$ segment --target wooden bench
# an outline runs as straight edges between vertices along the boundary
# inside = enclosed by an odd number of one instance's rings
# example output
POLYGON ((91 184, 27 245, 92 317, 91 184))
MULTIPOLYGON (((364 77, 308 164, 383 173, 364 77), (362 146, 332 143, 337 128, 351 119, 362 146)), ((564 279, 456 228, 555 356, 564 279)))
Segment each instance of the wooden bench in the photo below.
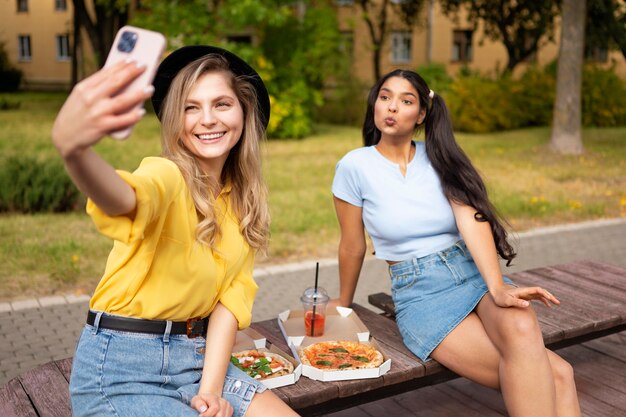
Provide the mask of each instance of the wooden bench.
MULTIPOLYGON (((577 262, 512 274, 511 279, 522 285, 542 285, 554 293, 562 302, 561 306, 549 309, 535 303, 546 344, 551 348, 555 349, 621 331, 626 329, 626 269, 606 264, 591 262, 577 262)), ((434 361, 422 363, 404 347, 397 328, 390 319, 394 311, 387 295, 372 295, 370 301, 390 314, 382 315, 356 304, 352 306, 392 360, 391 370, 381 378, 334 382, 321 382, 302 377, 296 384, 273 390, 277 395, 304 416, 321 415, 455 378, 454 374, 434 361)), ((67 417, 71 415, 69 406, 68 383, 71 367, 71 358, 45 364, 13 379, 0 389, 0 416, 52 416, 67 417)), ((251 326, 268 338, 269 342, 284 350, 288 350, 275 319, 255 323, 251 326)))

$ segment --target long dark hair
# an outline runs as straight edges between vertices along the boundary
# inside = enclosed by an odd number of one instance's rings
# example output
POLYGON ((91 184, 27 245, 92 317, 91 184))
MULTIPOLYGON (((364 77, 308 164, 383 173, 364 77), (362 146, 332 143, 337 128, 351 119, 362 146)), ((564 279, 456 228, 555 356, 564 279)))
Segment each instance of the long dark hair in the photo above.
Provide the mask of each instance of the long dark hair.
POLYGON ((444 194, 449 200, 475 208, 477 211, 474 216, 477 221, 489 222, 492 231, 499 256, 507 261, 507 267, 517 254, 507 240, 507 232, 500 217, 488 197, 485 185, 477 170, 455 140, 451 120, 445 102, 441 96, 434 94, 431 100, 429 96, 431 91, 422 77, 413 71, 401 70, 394 70, 381 78, 372 88, 369 93, 366 113, 363 129, 363 139, 366 146, 376 145, 381 140, 381 131, 375 126, 374 117, 374 108, 381 87, 390 77, 400 77, 409 81, 418 92, 420 108, 426 110, 426 115, 424 120, 426 153, 441 182, 444 194))

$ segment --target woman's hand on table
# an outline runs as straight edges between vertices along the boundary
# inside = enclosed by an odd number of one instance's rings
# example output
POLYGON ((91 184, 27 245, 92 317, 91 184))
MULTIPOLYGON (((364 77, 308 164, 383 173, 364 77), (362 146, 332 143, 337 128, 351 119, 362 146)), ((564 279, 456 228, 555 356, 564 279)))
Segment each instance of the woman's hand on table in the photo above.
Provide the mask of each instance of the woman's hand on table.
POLYGON ((495 304, 501 307, 520 307, 524 308, 529 306, 531 300, 535 300, 543 302, 548 308, 553 304, 557 305, 561 303, 556 297, 546 290, 540 287, 518 287, 503 286, 491 291, 490 292, 495 304))

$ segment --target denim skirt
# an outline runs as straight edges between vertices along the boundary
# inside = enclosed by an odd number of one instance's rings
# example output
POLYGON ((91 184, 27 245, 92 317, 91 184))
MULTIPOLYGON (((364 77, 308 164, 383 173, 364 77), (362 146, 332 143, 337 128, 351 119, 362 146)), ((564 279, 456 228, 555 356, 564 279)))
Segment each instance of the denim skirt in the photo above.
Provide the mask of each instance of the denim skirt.
MULTIPOLYGON (((204 361, 205 337, 189 338, 185 335, 135 333, 104 329, 86 325, 79 339, 73 363, 70 384, 70 393, 73 416, 182 416, 197 417, 199 413, 190 406, 191 399, 198 392, 204 361)), ((263 392, 267 388, 261 383, 251 378, 230 363, 224 383, 222 397, 228 401, 234 409, 233 416, 243 417, 255 393, 263 392)))
MULTIPOLYGON (((463 240, 454 245, 446 249, 429 255, 400 262, 389 266, 391 281, 392 297, 395 304, 397 324, 406 346, 423 361, 430 360, 429 355, 458 324, 473 311, 482 298, 489 291, 463 240)), ((505 277, 505 284, 514 285, 512 281, 505 277)))

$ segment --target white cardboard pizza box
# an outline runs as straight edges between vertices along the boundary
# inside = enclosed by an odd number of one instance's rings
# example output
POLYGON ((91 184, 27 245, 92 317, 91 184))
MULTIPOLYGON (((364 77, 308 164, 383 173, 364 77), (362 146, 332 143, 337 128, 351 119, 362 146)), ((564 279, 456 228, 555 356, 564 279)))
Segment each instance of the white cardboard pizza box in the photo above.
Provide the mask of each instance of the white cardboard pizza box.
POLYGON ((326 371, 307 365, 302 365, 302 374, 312 379, 322 381, 331 381, 348 380, 380 377, 389 371, 391 366, 391 361, 374 338, 370 336, 370 332, 353 310, 345 307, 336 307, 336 309, 327 310, 325 328, 323 336, 313 337, 305 335, 304 310, 287 310, 279 314, 278 321, 279 326, 295 358, 301 362, 299 355, 299 349, 315 343, 326 341, 353 341, 371 345, 383 354, 384 361, 379 367, 353 370, 326 371))
POLYGON ((237 332, 233 352, 237 352, 245 350, 255 349, 261 351, 268 351, 277 354, 281 356, 293 364, 294 368, 294 372, 289 374, 263 380, 259 381, 269 388, 276 388, 288 385, 295 384, 302 374, 302 365, 290 355, 279 349, 273 345, 267 346, 267 342, 266 338, 252 328, 248 328, 237 332))

